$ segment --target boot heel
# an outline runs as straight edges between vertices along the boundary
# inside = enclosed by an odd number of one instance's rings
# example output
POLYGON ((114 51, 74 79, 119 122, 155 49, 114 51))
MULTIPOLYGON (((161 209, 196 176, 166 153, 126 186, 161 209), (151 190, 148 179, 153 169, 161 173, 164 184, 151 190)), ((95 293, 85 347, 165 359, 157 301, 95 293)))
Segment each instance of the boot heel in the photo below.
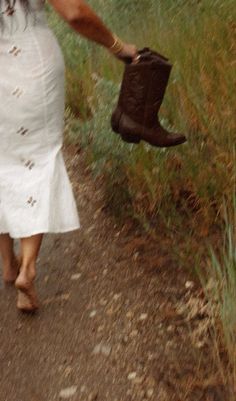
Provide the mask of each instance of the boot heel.
POLYGON ((119 134, 119 123, 121 116, 121 112, 116 109, 113 113, 111 119, 111 125, 112 129, 115 133, 119 134))
POLYGON ((111 123, 112 129, 115 133, 120 134, 123 140, 128 143, 139 143, 141 138, 136 135, 128 133, 124 133, 122 132, 123 130, 121 126, 120 125, 122 114, 118 107, 113 113, 111 119, 111 123))

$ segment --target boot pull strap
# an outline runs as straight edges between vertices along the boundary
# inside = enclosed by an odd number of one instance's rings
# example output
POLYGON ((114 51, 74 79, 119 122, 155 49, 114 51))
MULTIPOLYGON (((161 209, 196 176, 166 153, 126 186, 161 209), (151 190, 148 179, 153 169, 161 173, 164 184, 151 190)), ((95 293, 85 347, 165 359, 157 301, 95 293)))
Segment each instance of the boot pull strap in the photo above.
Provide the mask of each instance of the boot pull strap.
POLYGON ((167 62, 168 62, 169 59, 161 54, 147 47, 146 47, 142 49, 138 51, 138 52, 143 60, 151 60, 156 59, 161 60, 167 62))
MULTIPOLYGON (((135 63, 136 64, 142 61, 160 61, 165 63, 169 61, 169 59, 168 58, 153 50, 147 47, 144 48, 139 50, 138 52, 138 56, 135 63)), ((126 64, 131 64, 133 61, 134 60, 130 57, 125 57, 127 58, 123 58, 123 60, 125 63, 126 64)))

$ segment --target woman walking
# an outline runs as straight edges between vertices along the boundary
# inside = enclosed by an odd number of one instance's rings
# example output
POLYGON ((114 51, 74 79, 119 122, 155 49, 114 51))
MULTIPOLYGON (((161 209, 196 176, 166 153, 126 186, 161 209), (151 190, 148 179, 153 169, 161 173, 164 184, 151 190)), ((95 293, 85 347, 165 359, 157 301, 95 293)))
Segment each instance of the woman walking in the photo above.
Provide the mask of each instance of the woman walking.
MULTIPOLYGON (((75 201, 62 154, 65 96, 65 67, 62 52, 55 36, 47 24, 45 12, 45 0, 0 0, 0 94, 1 98, 0 117, 0 248, 3 268, 3 280, 7 283, 14 283, 18 291, 17 308, 23 311, 35 311, 38 307, 38 301, 34 283, 36 272, 36 262, 45 233, 63 233, 81 228, 75 201), (13 247, 14 238, 20 239, 20 254, 15 256, 13 247)), ((82 0, 48 0, 55 10, 72 28, 85 37, 103 46, 119 59, 136 58, 137 52, 136 46, 124 43, 109 30, 89 6, 82 0)))

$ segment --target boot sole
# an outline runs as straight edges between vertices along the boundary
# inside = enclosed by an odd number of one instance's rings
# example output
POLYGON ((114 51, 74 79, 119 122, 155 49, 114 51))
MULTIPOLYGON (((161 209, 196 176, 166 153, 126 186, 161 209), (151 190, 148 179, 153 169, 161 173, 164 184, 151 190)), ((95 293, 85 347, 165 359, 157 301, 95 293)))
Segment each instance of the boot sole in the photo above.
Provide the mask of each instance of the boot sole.
POLYGON ((111 123, 113 131, 120 135, 125 142, 134 143, 138 143, 143 140, 152 146, 159 148, 165 148, 177 146, 182 144, 187 141, 186 137, 183 135, 173 138, 173 141, 164 140, 154 136, 153 138, 151 137, 148 138, 148 135, 143 134, 137 135, 132 134, 132 131, 136 130, 136 132, 143 130, 143 127, 136 123, 129 117, 125 115, 117 108, 112 116, 111 123))
POLYGON ((123 133, 125 134, 120 134, 123 140, 124 141, 128 143, 134 143, 136 144, 140 143, 140 138, 134 135, 128 134, 127 134, 123 133))

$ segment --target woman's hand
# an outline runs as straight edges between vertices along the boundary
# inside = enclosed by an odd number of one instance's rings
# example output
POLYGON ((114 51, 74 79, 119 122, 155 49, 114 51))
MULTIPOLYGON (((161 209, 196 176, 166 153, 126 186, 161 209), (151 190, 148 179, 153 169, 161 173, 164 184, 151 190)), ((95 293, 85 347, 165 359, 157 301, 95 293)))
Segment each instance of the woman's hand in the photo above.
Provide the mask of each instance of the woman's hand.
POLYGON ((123 43, 123 47, 121 51, 118 54, 114 55, 119 59, 125 62, 135 62, 138 56, 138 51, 136 46, 132 44, 123 43))

